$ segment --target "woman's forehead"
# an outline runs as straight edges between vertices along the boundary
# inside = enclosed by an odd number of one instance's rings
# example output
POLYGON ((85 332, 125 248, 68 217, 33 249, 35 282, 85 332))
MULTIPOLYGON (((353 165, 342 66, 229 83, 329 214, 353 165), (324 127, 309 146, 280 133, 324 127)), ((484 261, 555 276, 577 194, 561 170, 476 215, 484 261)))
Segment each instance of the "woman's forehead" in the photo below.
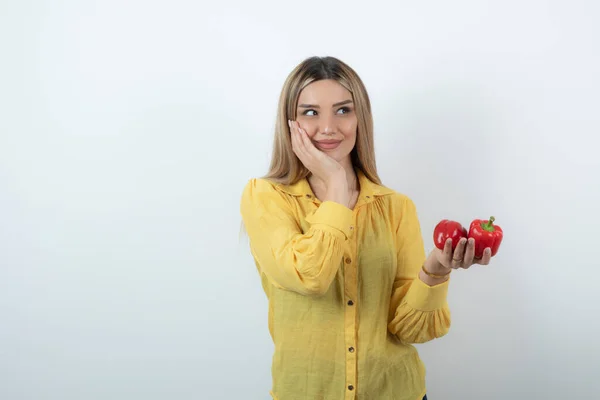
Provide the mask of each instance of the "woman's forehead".
POLYGON ((351 93, 339 83, 334 80, 321 80, 310 83, 302 90, 299 97, 299 103, 307 103, 325 105, 332 105, 339 102, 352 99, 351 93))

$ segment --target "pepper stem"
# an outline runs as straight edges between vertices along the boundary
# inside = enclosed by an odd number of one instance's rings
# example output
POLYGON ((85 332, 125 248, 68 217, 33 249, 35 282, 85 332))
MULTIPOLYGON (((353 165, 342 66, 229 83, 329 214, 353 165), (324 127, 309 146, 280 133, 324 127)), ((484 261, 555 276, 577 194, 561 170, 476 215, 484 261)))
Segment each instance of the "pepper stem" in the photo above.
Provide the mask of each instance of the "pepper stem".
POLYGON ((495 230, 493 223, 495 221, 495 217, 493 216, 491 216, 488 222, 482 224, 482 229, 486 230, 484 231, 494 232, 495 230))

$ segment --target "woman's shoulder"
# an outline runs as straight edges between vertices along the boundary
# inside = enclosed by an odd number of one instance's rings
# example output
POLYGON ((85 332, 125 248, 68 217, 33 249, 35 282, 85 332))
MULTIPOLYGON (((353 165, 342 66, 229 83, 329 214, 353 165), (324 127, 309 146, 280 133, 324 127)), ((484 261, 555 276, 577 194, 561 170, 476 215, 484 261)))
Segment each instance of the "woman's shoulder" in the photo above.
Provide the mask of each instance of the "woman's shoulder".
POLYGON ((246 181, 242 191, 242 202, 257 202, 261 203, 266 202, 286 202, 285 194, 282 189, 282 185, 274 180, 262 177, 252 177, 246 181))
POLYGON ((406 193, 397 191, 394 191, 392 195, 392 201, 400 205, 414 204, 414 202, 411 196, 406 193))
POLYGON ((252 177, 247 180, 244 187, 244 192, 250 191, 266 192, 270 192, 277 189, 278 183, 266 178, 262 177, 252 177))
POLYGON ((408 194, 402 191, 397 190, 387 186, 381 185, 376 185, 377 189, 376 192, 380 194, 383 199, 388 202, 391 206, 403 208, 407 206, 415 206, 412 197, 408 194))
POLYGON ((261 177, 255 177, 247 180, 242 192, 240 202, 240 209, 243 215, 247 217, 252 215, 256 216, 260 215, 283 212, 287 214, 292 212, 290 196, 285 193, 281 188, 281 184, 269 179, 261 177))

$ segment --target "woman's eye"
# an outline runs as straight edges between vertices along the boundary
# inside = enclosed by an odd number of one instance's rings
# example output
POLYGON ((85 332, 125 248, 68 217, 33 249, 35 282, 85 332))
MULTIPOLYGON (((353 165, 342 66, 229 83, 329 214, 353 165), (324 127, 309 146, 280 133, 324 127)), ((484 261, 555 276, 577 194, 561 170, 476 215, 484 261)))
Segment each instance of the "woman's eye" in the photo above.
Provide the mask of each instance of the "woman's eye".
MULTIPOLYGON (((342 115, 347 114, 352 111, 351 108, 347 107, 341 107, 337 112, 337 114, 342 115)), ((313 109, 306 109, 302 114, 302 115, 307 116, 316 116, 317 114, 317 112, 313 109)))

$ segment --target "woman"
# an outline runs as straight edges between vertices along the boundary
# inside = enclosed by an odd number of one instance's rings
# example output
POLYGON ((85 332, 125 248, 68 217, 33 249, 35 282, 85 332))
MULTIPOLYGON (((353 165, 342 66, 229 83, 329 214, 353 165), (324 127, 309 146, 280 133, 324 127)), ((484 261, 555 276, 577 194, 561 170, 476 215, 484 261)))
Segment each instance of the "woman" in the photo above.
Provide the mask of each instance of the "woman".
POLYGON ((275 345, 272 368, 273 383, 271 397, 281 400, 308 399, 313 400, 372 399, 417 400, 426 399, 425 369, 413 344, 426 342, 445 335, 450 328, 450 315, 446 299, 451 270, 490 262, 490 248, 481 259, 474 259, 474 244, 463 239, 452 252, 452 242, 448 240, 443 251, 436 248, 426 256, 415 205, 409 197, 384 186, 377 175, 373 142, 373 127, 369 97, 361 80, 354 70, 338 59, 312 57, 299 64, 287 78, 280 97, 272 160, 269 173, 265 177, 252 179, 245 186, 241 201, 241 213, 249 238, 251 251, 269 302, 269 329, 275 345))

